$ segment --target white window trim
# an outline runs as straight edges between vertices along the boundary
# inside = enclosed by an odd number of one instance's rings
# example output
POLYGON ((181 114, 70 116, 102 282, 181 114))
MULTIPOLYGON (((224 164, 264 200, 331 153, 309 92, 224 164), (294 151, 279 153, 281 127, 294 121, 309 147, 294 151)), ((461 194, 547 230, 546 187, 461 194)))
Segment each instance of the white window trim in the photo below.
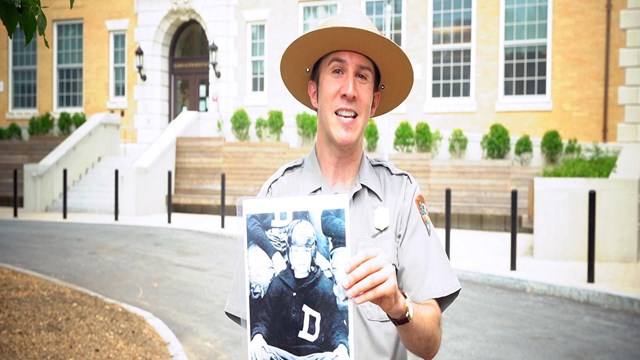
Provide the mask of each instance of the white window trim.
MULTIPOLYGON (((57 38, 58 26, 72 24, 83 24, 83 44, 85 39, 84 32, 84 25, 82 21, 62 21, 58 22, 54 22, 53 31, 53 90, 53 113, 57 114, 63 112, 73 113, 80 112, 84 112, 84 107, 59 107, 57 103, 58 96, 57 87, 58 82, 57 59, 57 38)), ((84 88, 86 81, 86 74, 84 66, 85 60, 84 58, 86 53, 86 46, 83 45, 83 60, 82 58, 83 70, 83 80, 82 84, 83 102, 84 103, 86 93, 84 88)))
MULTIPOLYGON (((402 12, 401 17, 402 27, 401 32, 402 44, 400 47, 404 50, 406 46, 406 39, 407 27, 406 18, 407 14, 406 5, 406 0, 402 0, 402 12)), ((366 14, 366 3, 372 0, 362 0, 361 7, 363 12, 366 14)))
POLYGON ((545 95, 515 96, 504 96, 504 50, 505 44, 504 40, 505 16, 505 0, 500 0, 499 54, 498 65, 499 69, 498 99, 495 105, 495 110, 504 112, 515 111, 550 111, 554 108, 551 93, 552 85, 552 39, 553 33, 552 29, 553 17, 553 0, 547 0, 547 7, 548 11, 547 20, 547 65, 546 74, 547 78, 545 95))
POLYGON ((127 46, 126 31, 116 30, 118 31, 110 31, 109 36, 109 99, 106 104, 107 109, 124 109, 128 108, 128 104, 127 97, 128 93, 126 83, 127 83, 126 79, 128 78, 127 54, 126 50, 127 46), (114 52, 115 48, 114 39, 114 35, 124 35, 125 39, 125 64, 124 68, 125 74, 124 73, 125 81, 125 94, 122 96, 114 96, 115 81, 114 60, 114 52))
MULTIPOLYGON (((448 98, 433 98, 432 86, 433 68, 433 0, 429 0, 428 5, 429 19, 427 23, 427 35, 428 39, 427 54, 427 67, 425 83, 426 89, 426 97, 423 109, 425 113, 477 112, 477 105, 475 92, 476 86, 476 67, 477 11, 477 1, 472 1, 472 13, 471 38, 470 49, 471 53, 470 84, 470 92, 468 97, 448 98)), ((467 47, 460 46, 461 49, 467 47)), ((453 44, 452 48, 457 47, 453 44)))
POLYGON ((298 34, 301 35, 304 33, 304 13, 303 9, 307 7, 334 5, 334 3, 337 7, 336 14, 339 14, 341 10, 341 2, 337 1, 310 1, 308 2, 300 2, 298 8, 298 34))
POLYGON ((268 36, 268 29, 266 20, 259 21, 255 20, 247 23, 247 56, 246 67, 247 71, 246 92, 245 105, 267 105, 268 103, 267 91, 268 85, 268 72, 267 68, 268 50, 267 42, 268 36), (252 42, 252 36, 251 27, 255 25, 264 25, 264 42, 265 42, 263 58, 264 80, 264 91, 253 91, 252 86, 252 56, 251 52, 252 42))
MULTIPOLYGON (((126 85, 125 88, 125 96, 114 97, 112 94, 114 93, 113 88, 115 86, 113 66, 114 67, 113 53, 114 49, 113 36, 116 34, 125 34, 125 49, 127 49, 127 43, 126 32, 129 26, 129 19, 114 19, 110 20, 106 20, 105 25, 110 34, 109 61, 109 99, 106 104, 107 109, 128 109, 128 90, 126 85)), ((125 80, 128 78, 128 66, 125 65, 125 80)), ((127 53, 125 50, 125 63, 126 65, 128 58, 127 53)))
MULTIPOLYGON (((36 96, 36 107, 28 109, 13 109, 13 69, 12 46, 12 40, 9 38, 7 43, 8 49, 7 53, 8 55, 8 100, 7 98, 9 104, 8 108, 8 112, 4 113, 6 118, 12 120, 30 118, 30 117, 39 115, 37 108, 37 93, 36 96)), ((36 64, 36 80, 38 76, 38 68, 36 64)), ((37 41, 36 37, 31 41, 37 41)), ((36 92, 38 92, 38 86, 36 86, 36 92)), ((37 49, 36 51, 36 62, 37 60, 37 49)), ((16 31, 20 31, 17 28, 16 31)))

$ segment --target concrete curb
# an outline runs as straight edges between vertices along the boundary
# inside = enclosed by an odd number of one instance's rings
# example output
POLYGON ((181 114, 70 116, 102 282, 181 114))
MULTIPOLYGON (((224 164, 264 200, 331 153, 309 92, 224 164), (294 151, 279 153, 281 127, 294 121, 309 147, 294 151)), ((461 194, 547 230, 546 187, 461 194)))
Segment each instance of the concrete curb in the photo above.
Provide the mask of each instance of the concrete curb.
POLYGON ((580 287, 563 284, 555 284, 491 274, 482 273, 456 269, 455 272, 459 279, 477 283, 500 287, 540 295, 554 296, 594 305, 601 306, 606 308, 640 314, 640 297, 637 297, 625 294, 609 292, 584 287, 580 287))
POLYGON ((32 271, 20 268, 0 262, 0 266, 19 272, 40 278, 44 280, 58 284, 100 299, 107 302, 119 305, 128 311, 143 317, 151 327, 153 327, 158 334, 164 341, 167 345, 169 353, 174 360, 186 360, 188 359, 181 344, 175 335, 163 321, 149 312, 129 304, 124 303, 111 299, 87 289, 32 271))

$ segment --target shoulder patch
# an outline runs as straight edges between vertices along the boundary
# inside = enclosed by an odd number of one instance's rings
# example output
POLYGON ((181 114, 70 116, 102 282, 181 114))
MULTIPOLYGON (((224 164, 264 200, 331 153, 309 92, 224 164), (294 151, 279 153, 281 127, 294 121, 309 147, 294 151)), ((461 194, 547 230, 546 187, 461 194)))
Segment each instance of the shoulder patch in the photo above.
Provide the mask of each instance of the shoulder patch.
POLYGON ((433 228, 428 212, 428 210, 424 196, 422 194, 418 194, 415 199, 415 203, 421 216, 426 228, 429 235, 430 236, 431 236, 432 226, 433 228))

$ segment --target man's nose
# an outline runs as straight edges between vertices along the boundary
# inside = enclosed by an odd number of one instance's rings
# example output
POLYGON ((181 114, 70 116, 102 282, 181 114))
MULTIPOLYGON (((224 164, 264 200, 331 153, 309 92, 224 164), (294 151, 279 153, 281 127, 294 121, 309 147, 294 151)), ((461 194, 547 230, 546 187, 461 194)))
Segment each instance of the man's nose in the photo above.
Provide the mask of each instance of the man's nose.
POLYGON ((344 80, 342 88, 342 95, 345 97, 349 98, 353 98, 355 95, 355 77, 353 76, 346 76, 344 80))

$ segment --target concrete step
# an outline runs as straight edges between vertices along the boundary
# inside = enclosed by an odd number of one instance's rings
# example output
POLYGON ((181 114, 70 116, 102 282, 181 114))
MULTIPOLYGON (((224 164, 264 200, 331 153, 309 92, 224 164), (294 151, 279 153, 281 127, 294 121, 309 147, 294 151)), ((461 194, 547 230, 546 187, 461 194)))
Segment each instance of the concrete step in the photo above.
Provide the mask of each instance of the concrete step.
MULTIPOLYGON (((117 156, 111 156, 109 157, 104 157, 91 168, 77 183, 70 185, 67 191, 67 212, 108 213, 114 211, 115 193, 115 169, 125 167, 128 158, 117 156)), ((55 200, 47 209, 47 211, 62 211, 63 204, 62 197, 55 200)))

